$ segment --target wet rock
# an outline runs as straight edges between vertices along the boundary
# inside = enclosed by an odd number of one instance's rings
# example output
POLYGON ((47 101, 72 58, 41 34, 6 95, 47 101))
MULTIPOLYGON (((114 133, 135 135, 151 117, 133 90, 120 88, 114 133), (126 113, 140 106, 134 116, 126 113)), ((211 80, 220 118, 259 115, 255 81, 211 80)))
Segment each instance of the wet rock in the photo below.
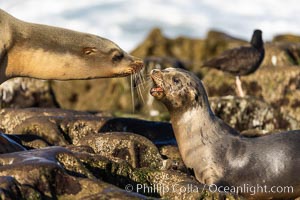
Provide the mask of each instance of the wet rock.
POLYGON ((170 170, 170 169, 174 170, 178 170, 182 172, 189 173, 190 173, 189 171, 184 164, 182 159, 177 145, 165 145, 167 146, 163 146, 159 149, 162 156, 165 160, 164 161, 164 169, 170 170))
POLYGON ((149 169, 141 168, 143 169, 138 169, 134 171, 131 178, 140 184, 133 187, 140 190, 135 191, 138 191, 150 196, 156 195, 165 199, 234 199, 234 196, 230 194, 213 193, 209 191, 208 186, 207 187, 203 185, 196 181, 196 179, 192 177, 182 173, 174 171, 167 171, 163 170, 157 171, 149 169))
POLYGON ((20 153, 3 154, 0 158, 1 167, 0 165, 0 178, 4 182, 0 184, 0 192, 9 187, 9 192, 3 194, 9 196, 17 195, 19 198, 23 196, 24 199, 30 199, 35 195, 35 199, 43 199, 48 198, 55 199, 59 198, 68 199, 80 199, 85 198, 92 199, 96 196, 100 196, 108 198, 118 198, 122 195, 122 199, 137 199, 146 198, 140 195, 129 193, 114 186, 94 179, 94 177, 73 154, 72 152, 60 147, 52 147, 39 150, 33 150, 20 153), (23 186, 32 188, 29 194, 23 186))
POLYGON ((78 144, 80 140, 87 135, 91 134, 95 134, 99 132, 129 132, 139 134, 144 136, 159 145, 168 144, 176 144, 172 128, 170 123, 158 122, 154 122, 143 120, 127 118, 117 118, 100 114, 102 113, 93 114, 85 112, 74 111, 59 109, 44 108, 44 109, 29 108, 25 109, 4 109, 0 110, 0 129, 7 134, 18 134, 18 136, 21 140, 23 145, 34 148, 44 147, 50 145, 57 145, 78 144))
POLYGON ((4 109, 0 109, 0 130, 6 133, 13 133, 15 128, 16 127, 21 124, 26 120, 34 117, 38 118, 46 116, 49 117, 54 117, 61 118, 69 116, 74 116, 72 117, 91 115, 87 112, 82 112, 67 110, 52 108, 31 108, 19 109, 8 108, 4 109))
MULTIPOLYGON (((152 197, 159 197, 165 199, 195 199, 199 198, 206 199, 221 199, 225 198, 225 194, 213 193, 209 192, 208 188, 203 189, 203 185, 199 184, 193 177, 177 171, 168 171, 145 167, 141 168, 134 168, 122 159, 108 159, 95 154, 78 154, 77 156, 93 174, 95 176, 107 182, 117 184, 120 188, 131 189, 132 191, 152 197)), ((227 198, 233 198, 228 193, 227 198)))
POLYGON ((41 148, 38 149, 0 155, 0 180, 4 180, 0 185, 0 195, 7 198, 16 196, 28 199, 62 198, 67 199, 95 199, 100 198, 143 199, 147 196, 177 199, 188 198, 219 199, 225 196, 210 193, 207 189, 203 191, 203 185, 199 184, 181 164, 176 164, 180 159, 177 149, 161 147, 161 153, 151 141, 142 136, 130 133, 106 133, 100 132, 106 129, 120 129, 133 130, 137 132, 144 131, 148 128, 149 137, 157 137, 150 132, 160 131, 164 136, 166 130, 170 131, 170 124, 131 119, 118 118, 105 127, 105 123, 115 118, 82 112, 74 112, 65 110, 49 109, 3 109, 1 117, 8 123, 8 117, 12 116, 12 120, 9 124, 1 123, 1 128, 13 132, 17 130, 21 131, 18 137, 21 143, 32 144, 31 148, 41 148), (48 146, 55 145, 61 141, 65 141, 65 147, 54 147, 34 146, 34 142, 48 146), (171 189, 167 191, 145 191, 155 185, 171 189), (22 129, 39 123, 38 127, 27 132, 22 129), (139 193, 129 193, 124 190, 129 183, 134 191, 139 193), (169 128, 159 130, 160 124, 169 128), (120 126, 114 127, 117 123, 120 126))
POLYGON ((42 196, 40 192, 27 185, 21 185, 16 179, 11 176, 0 176, 0 198, 3 199, 42 199, 42 196))
POLYGON ((0 154, 10 153, 15 152, 21 151, 25 151, 26 149, 15 141, 11 139, 6 135, 2 133, 0 133, 0 154))
POLYGON ((92 147, 94 151, 98 154, 108 158, 112 157, 116 157, 124 160, 129 163, 132 167, 137 168, 143 167, 160 168, 162 165, 162 159, 156 146, 152 142, 145 138, 141 136, 134 134, 129 133, 113 132, 114 133, 109 133, 94 135, 89 135, 83 138, 78 144, 81 145, 88 146, 92 147))
MULTIPOLYGON (((64 136, 55 122, 55 121, 48 117, 35 117, 24 120, 21 124, 20 124, 15 127, 14 126, 13 132, 21 135, 25 135, 28 137, 26 138, 32 137, 34 138, 35 141, 40 138, 33 137, 35 136, 37 136, 41 138, 40 140, 44 140, 47 144, 55 145, 59 145, 60 146, 68 144, 68 142, 65 138, 64 136)), ((29 145, 32 146, 33 144, 29 145)), ((41 143, 40 144, 43 146, 41 143)))
POLYGON ((7 81, 0 85, 0 102, 1 108, 9 107, 12 108, 17 108, 34 107, 32 106, 41 107, 57 107, 57 105, 49 84, 49 81, 44 81, 35 79, 27 78, 15 78, 7 81))
POLYGON ((86 134, 94 133, 98 131, 103 124, 102 122, 104 118, 100 117, 101 113, 98 116, 85 112, 74 111, 58 109, 43 109, 29 108, 27 109, 3 109, 0 113, 0 126, 3 131, 9 134, 13 134, 17 133, 23 144, 29 147, 36 148, 52 145, 65 145, 74 143, 86 134))

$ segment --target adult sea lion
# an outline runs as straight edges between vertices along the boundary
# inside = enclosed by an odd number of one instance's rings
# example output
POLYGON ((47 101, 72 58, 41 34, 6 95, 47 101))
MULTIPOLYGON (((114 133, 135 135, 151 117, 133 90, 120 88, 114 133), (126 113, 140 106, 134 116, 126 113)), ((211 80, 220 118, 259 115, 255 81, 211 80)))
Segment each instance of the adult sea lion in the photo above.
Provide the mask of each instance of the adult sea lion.
POLYGON ((0 84, 12 77, 30 77, 42 79, 67 80, 78 79, 106 78, 126 76, 139 71, 143 65, 141 60, 128 54, 110 40, 94 35, 51 26, 29 23, 17 19, 0 9, 0 84))
POLYGON ((260 199, 273 199, 271 198, 283 199, 292 198, 300 196, 300 130, 295 131, 291 131, 254 138, 248 138, 244 137, 220 119, 214 115, 210 107, 207 95, 204 87, 199 79, 191 73, 181 69, 168 68, 164 70, 152 70, 151 75, 154 85, 150 92, 156 99, 164 103, 170 113, 172 125, 182 158, 186 166, 193 169, 197 180, 203 183, 210 185, 214 184, 219 187, 229 186, 232 192, 237 192, 249 198, 260 199))

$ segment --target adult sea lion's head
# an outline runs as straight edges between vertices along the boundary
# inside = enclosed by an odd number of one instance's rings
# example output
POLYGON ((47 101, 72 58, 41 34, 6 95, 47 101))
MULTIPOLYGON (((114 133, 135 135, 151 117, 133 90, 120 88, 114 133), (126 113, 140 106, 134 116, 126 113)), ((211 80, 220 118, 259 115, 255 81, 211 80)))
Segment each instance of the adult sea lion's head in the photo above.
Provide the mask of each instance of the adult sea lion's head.
POLYGON ((87 39, 87 44, 82 48, 79 56, 83 57, 85 61, 88 70, 93 70, 94 73, 99 75, 98 77, 102 78, 111 77, 118 77, 127 76, 139 72, 143 67, 143 61, 140 59, 131 55, 130 55, 113 42, 107 39, 99 37, 100 36, 89 35, 87 39), (93 38, 89 43, 89 37, 93 38), (98 39, 94 39, 95 36, 98 39))

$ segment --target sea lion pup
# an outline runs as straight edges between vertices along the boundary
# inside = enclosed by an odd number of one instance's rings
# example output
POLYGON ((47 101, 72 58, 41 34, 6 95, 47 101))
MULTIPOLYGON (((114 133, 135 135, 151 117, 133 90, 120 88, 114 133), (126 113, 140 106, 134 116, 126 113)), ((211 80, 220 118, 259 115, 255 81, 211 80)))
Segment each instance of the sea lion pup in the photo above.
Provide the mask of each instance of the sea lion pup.
POLYGON ((0 9, 0 68, 1 66, 0 84, 10 78, 17 77, 29 77, 41 79, 66 80, 81 79, 106 78, 126 76, 137 72, 142 68, 143 64, 142 60, 129 55, 113 42, 107 39, 94 35, 51 26, 29 23, 17 19, 0 9))
POLYGON ((187 167, 193 169, 197 180, 208 185, 215 184, 218 186, 229 186, 232 192, 236 192, 250 198, 261 199, 278 198, 283 199, 292 198, 300 196, 300 130, 292 131, 253 138, 248 138, 244 137, 220 119, 214 115, 210 107, 207 95, 204 87, 199 79, 190 72, 180 69, 168 68, 164 70, 152 70, 151 75, 154 85, 150 92, 156 99, 162 102, 166 106, 170 113, 172 125, 182 159, 187 167))
POLYGON ((203 63, 203 67, 209 67, 217 69, 231 74, 236 76, 236 83, 239 96, 244 97, 244 91, 243 93, 241 82, 239 77, 248 75, 255 72, 259 67, 263 60, 265 52, 264 47, 264 43, 262 37, 262 30, 254 30, 250 43, 250 46, 242 46, 238 48, 230 49, 225 51, 220 55, 207 61, 203 63))

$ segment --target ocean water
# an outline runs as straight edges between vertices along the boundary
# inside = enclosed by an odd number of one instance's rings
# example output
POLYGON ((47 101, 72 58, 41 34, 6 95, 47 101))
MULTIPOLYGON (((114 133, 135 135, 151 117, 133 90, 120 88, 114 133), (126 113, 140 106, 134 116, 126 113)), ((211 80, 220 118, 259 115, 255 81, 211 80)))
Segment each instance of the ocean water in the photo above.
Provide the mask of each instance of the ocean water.
POLYGON ((27 21, 63 27, 75 30, 96 34, 111 39, 126 51, 134 49, 146 36, 149 31, 154 27, 159 27, 163 29, 164 34, 170 37, 185 36, 200 38, 205 37, 208 30, 215 29, 223 31, 234 36, 249 40, 254 29, 259 28, 263 30, 263 36, 265 40, 270 40, 275 35, 285 33, 300 34, 300 1, 296 0, 287 0, 283 1, 277 0, 184 0, 138 0, 42 0, 0 0, 0 8, 20 19, 27 21))

